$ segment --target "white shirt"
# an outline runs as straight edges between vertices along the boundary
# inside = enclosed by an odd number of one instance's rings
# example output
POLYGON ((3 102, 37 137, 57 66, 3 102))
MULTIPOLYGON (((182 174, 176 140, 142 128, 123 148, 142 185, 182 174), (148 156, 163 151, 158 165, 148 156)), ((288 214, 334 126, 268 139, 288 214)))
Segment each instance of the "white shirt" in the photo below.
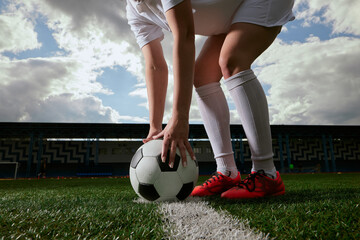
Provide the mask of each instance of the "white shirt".
MULTIPOLYGON (((127 0, 127 8, 126 6, 128 22, 135 35, 138 44, 141 48, 148 43, 158 38, 163 39, 164 35, 162 29, 171 31, 165 16, 165 12, 183 1, 184 0, 147 0, 143 1, 127 0)), ((196 34, 208 36, 227 32, 230 26, 233 14, 244 0, 192 0, 192 5, 194 17, 194 25, 196 34)))

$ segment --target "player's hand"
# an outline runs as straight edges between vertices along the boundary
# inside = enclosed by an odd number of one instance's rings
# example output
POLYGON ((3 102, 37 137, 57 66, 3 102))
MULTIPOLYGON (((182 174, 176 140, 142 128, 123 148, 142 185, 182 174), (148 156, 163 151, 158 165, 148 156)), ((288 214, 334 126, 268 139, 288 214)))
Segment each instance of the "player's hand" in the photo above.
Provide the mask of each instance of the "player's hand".
POLYGON ((153 137, 161 133, 162 129, 158 129, 150 127, 149 133, 148 134, 146 138, 142 140, 144 144, 154 139, 153 137))
POLYGON ((163 144, 161 157, 163 162, 165 162, 168 154, 168 150, 170 150, 169 155, 170 153, 169 160, 169 166, 173 169, 176 153, 177 146, 179 148, 183 166, 186 167, 187 165, 186 150, 188 151, 192 159, 195 160, 195 156, 192 149, 190 144, 188 141, 189 125, 187 120, 180 120, 175 118, 171 118, 164 130, 160 133, 153 137, 153 139, 163 138, 163 144))

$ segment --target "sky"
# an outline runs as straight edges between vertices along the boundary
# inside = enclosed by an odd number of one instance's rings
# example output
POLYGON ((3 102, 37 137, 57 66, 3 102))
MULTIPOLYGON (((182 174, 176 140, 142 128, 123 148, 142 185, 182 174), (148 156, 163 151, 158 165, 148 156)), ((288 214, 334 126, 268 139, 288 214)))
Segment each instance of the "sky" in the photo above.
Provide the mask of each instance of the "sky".
MULTIPOLYGON (((69 122, 92 123, 148 123, 148 108, 144 75, 144 61, 141 52, 127 23, 125 10, 126 0, 0 0, 0 122, 69 122)), ((263 86, 268 100, 271 124, 321 125, 360 125, 360 16, 358 12, 360 1, 354 0, 325 1, 321 0, 296 0, 293 11, 297 19, 286 24, 276 40, 254 63, 252 67, 263 86)), ((164 124, 171 118, 173 80, 172 73, 172 35, 165 32, 165 38, 162 42, 166 59, 169 66, 169 81, 164 120, 164 124)), ((229 94, 222 84, 224 91, 229 103, 232 124, 242 124, 229 94)), ((195 98, 193 98, 190 113, 190 123, 201 123, 201 120, 195 98)), ((206 38, 201 36, 196 36, 196 48, 197 54, 206 38)))

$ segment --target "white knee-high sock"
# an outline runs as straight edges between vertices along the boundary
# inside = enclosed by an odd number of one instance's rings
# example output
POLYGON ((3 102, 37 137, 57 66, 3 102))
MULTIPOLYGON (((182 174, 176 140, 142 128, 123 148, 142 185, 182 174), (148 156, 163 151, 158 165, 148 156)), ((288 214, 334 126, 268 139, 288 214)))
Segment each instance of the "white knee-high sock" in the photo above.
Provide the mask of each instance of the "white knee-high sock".
POLYGON ((234 178, 237 176, 238 172, 234 158, 233 153, 230 135, 230 118, 228 105, 226 99, 219 82, 212 83, 196 88, 196 96, 201 116, 213 150, 217 165, 217 171, 227 176, 234 178))
POLYGON ((253 164, 252 171, 264 170, 267 175, 274 178, 276 177, 276 171, 273 160, 272 141, 269 120, 268 106, 266 96, 260 83, 251 69, 237 73, 224 81, 234 102, 242 123, 251 151, 253 164))

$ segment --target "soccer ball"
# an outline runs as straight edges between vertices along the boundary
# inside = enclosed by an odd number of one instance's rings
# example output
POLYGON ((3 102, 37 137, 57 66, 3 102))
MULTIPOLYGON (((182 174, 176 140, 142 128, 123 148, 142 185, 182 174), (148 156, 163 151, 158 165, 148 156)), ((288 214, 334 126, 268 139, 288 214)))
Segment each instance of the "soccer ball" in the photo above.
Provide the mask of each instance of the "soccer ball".
POLYGON ((161 162, 162 140, 153 140, 144 144, 137 150, 132 159, 130 166, 130 178, 131 184, 135 192, 141 197, 150 201, 173 201, 184 200, 189 196, 198 180, 198 166, 197 162, 191 159, 190 155, 186 151, 187 161, 187 167, 183 167, 180 155, 179 149, 177 149, 175 160, 173 169, 168 166, 169 157, 169 153, 165 163, 161 162))

